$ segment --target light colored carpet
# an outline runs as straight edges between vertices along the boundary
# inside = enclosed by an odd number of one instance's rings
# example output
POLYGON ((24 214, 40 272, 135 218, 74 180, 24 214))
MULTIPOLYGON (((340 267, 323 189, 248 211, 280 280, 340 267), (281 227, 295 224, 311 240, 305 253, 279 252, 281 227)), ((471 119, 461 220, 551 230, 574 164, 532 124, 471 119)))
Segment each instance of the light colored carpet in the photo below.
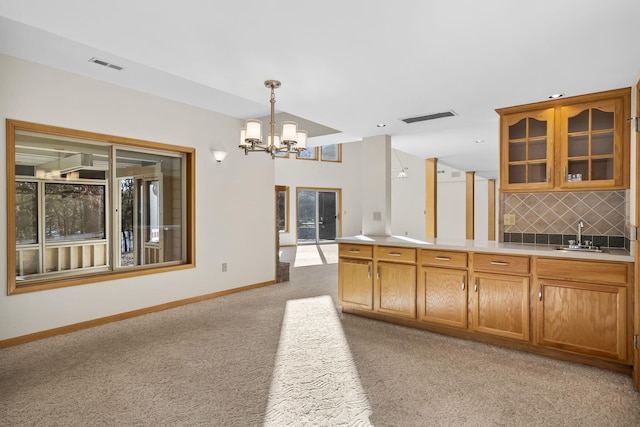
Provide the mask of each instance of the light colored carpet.
POLYGON ((317 426, 370 426, 371 409, 363 389, 331 297, 324 296, 287 301, 278 350, 275 363, 265 421, 265 426, 274 427, 304 425, 317 426))
MULTIPOLYGON (((278 349, 284 329, 286 302, 330 295, 335 303, 337 291, 337 264, 319 264, 291 269, 291 281, 14 347, 0 350, 0 426, 260 426, 269 421, 269 398, 274 378, 278 378, 278 349)), ((640 426, 640 394, 636 393, 628 376, 521 352, 443 336, 345 314, 338 317, 372 414, 369 420, 376 426, 640 426)), ((331 425, 331 421, 305 420, 306 414, 295 413, 290 425, 331 425)), ((315 326, 319 333, 332 322, 329 316, 315 326)), ((302 379, 307 368, 300 363, 293 372, 302 379)), ((310 365, 318 362, 308 353, 310 365)), ((312 367, 307 374, 312 377, 316 372, 312 367)))

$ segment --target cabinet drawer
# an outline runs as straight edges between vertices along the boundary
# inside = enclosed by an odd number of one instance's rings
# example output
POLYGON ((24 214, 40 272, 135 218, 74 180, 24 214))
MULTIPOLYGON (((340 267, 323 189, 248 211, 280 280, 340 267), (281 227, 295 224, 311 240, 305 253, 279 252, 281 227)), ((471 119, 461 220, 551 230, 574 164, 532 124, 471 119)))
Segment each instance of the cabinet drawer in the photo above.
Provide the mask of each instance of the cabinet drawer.
POLYGON ((339 244, 339 256, 342 257, 356 258, 360 258, 373 259, 373 246, 369 245, 345 244, 339 244))
POLYGON ((443 267, 462 268, 467 268, 467 253, 465 252, 446 251, 434 250, 427 250, 423 249, 421 252, 421 264, 426 265, 443 267))
POLYGON ((385 246, 378 246, 376 254, 377 260, 383 260, 395 262, 405 262, 416 263, 416 248, 389 247, 385 246))
POLYGON ((599 282, 605 283, 622 284, 628 283, 628 266, 626 263, 604 262, 580 260, 570 260, 543 258, 536 258, 536 272, 538 276, 543 277, 560 278, 564 279, 586 281, 590 283, 599 282))
POLYGON ((529 256, 520 256, 496 254, 474 253, 473 255, 473 269, 475 270, 502 273, 511 274, 528 275, 530 270, 529 265, 529 256))

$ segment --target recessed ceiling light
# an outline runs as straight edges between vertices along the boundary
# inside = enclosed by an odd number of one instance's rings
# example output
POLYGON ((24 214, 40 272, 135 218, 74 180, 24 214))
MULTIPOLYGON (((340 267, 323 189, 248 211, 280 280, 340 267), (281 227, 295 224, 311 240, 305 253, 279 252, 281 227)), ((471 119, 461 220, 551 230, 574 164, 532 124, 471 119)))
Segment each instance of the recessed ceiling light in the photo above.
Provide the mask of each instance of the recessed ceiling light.
POLYGON ((380 123, 382 124, 377 124, 377 127, 382 128, 382 127, 386 127, 386 124, 384 124, 380 123))
POLYGON ((562 93, 557 93, 550 95, 549 98, 552 99, 556 99, 564 96, 564 94, 562 93))

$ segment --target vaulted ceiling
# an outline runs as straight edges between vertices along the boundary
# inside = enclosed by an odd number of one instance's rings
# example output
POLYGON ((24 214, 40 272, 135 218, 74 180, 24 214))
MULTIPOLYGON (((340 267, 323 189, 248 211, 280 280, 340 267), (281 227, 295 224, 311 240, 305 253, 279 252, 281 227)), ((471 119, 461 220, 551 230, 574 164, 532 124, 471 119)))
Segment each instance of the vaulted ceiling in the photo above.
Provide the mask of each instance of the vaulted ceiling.
POLYGON ((180 0, 115 0, 95 2, 76 0, 0 0, 0 52, 246 119, 269 114, 269 93, 262 83, 269 78, 283 81, 276 93, 277 109, 339 132, 313 138, 311 145, 348 142, 380 134, 391 134, 393 147, 422 158, 437 157, 443 164, 493 178, 498 170, 498 117, 494 109, 546 100, 553 92, 570 96, 632 86, 640 75, 640 0, 609 0, 603 3, 580 0, 539 0, 531 3, 508 0, 398 0, 385 2, 330 0, 312 2, 297 0, 244 0, 224 1, 180 0), (400 119, 453 110, 454 116, 409 124, 400 119), (121 71, 88 61, 93 58, 124 67, 121 71))

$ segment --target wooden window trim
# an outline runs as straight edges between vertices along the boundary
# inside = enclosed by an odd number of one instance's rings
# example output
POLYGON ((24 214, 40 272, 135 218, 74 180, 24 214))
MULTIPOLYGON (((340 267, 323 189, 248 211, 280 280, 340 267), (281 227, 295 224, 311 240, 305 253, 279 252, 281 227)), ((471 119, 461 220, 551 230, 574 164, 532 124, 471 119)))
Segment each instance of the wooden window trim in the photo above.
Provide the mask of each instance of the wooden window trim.
POLYGON ((323 147, 321 145, 320 150, 320 155, 319 157, 321 162, 326 162, 341 163, 342 161, 342 144, 331 144, 336 146, 338 151, 338 159, 336 160, 326 160, 322 158, 322 151, 323 147))
MULTIPOLYGON (((290 233, 290 191, 289 186, 275 185, 276 192, 280 192, 285 191, 285 229, 282 231, 277 231, 281 234, 286 234, 290 233)), ((276 217, 277 215, 277 211, 278 207, 276 203, 276 217)))
POLYGON ((308 150, 312 148, 313 148, 314 152, 315 153, 313 158, 306 158, 300 157, 297 155, 296 154, 296 159, 299 160, 318 161, 319 160, 318 153, 318 147, 307 147, 306 149, 308 150))
POLYGON ((85 131, 65 128, 10 119, 6 119, 6 176, 7 224, 7 294, 12 295, 111 280, 135 277, 145 275, 186 269, 195 267, 195 158, 196 150, 192 148, 85 131), (185 156, 185 170, 183 175, 185 179, 185 212, 184 221, 186 239, 184 261, 178 264, 165 263, 158 266, 145 266, 132 269, 100 272, 78 276, 69 276, 57 278, 43 278, 27 285, 17 286, 15 271, 16 256, 15 209, 15 130, 21 130, 86 139, 110 144, 180 153, 185 156))

